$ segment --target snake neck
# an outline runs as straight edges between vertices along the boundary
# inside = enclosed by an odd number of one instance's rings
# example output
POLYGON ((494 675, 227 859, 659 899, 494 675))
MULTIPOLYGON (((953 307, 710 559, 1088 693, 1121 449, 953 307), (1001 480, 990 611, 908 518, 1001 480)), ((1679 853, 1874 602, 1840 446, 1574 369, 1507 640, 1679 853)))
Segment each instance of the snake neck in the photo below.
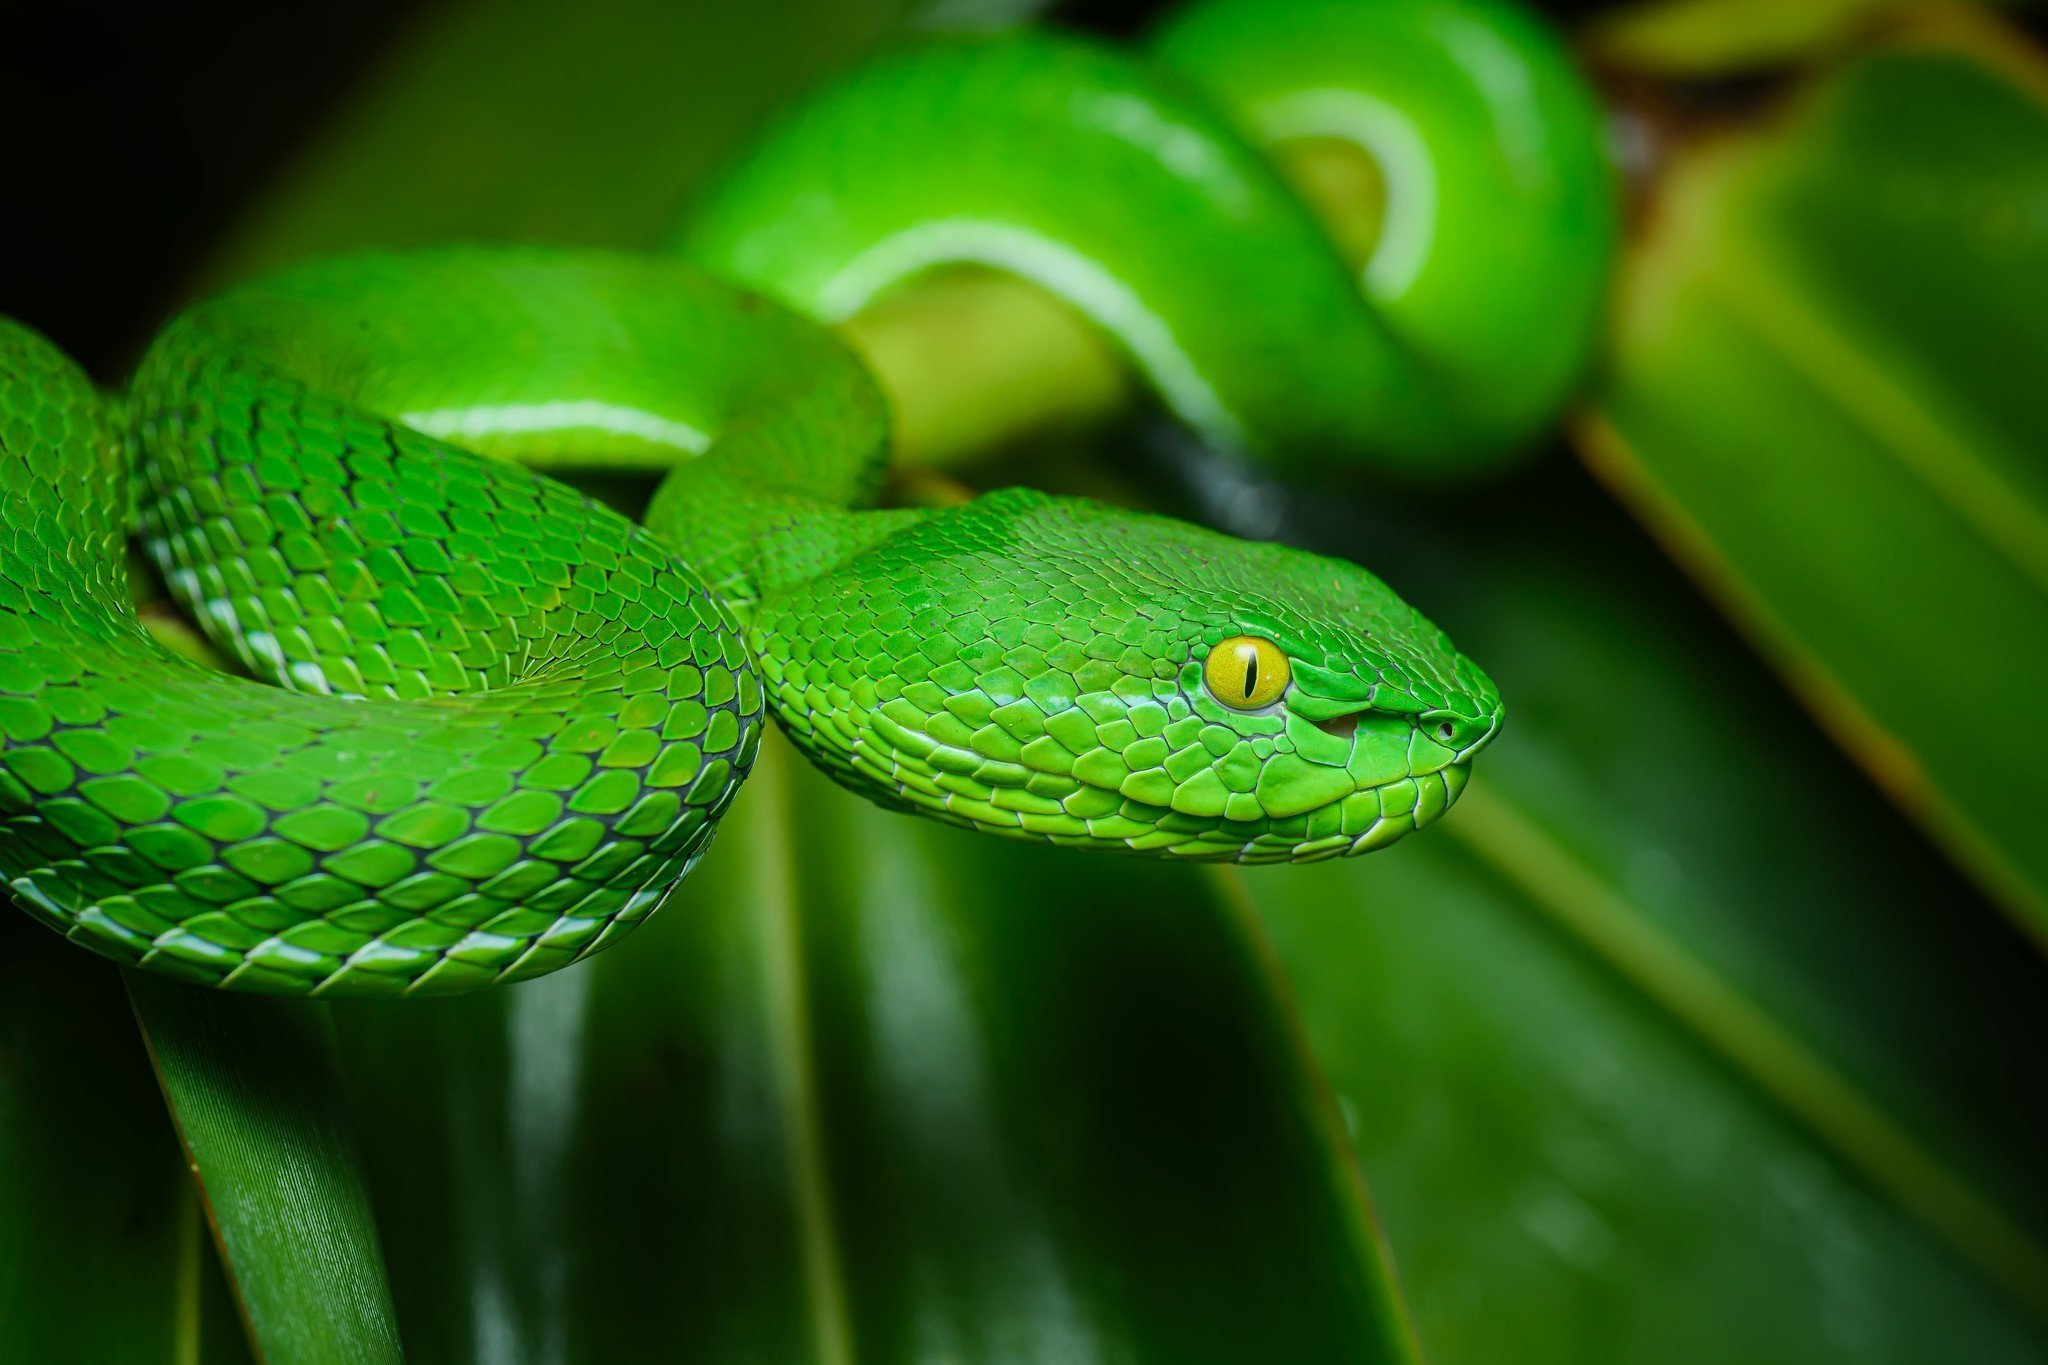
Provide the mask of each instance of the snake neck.
POLYGON ((738 620, 747 622, 761 600, 827 574, 872 546, 930 515, 919 509, 858 510, 791 488, 765 484, 747 470, 745 460, 715 449, 703 459, 677 470, 660 486, 644 522, 660 538, 680 548, 738 620))

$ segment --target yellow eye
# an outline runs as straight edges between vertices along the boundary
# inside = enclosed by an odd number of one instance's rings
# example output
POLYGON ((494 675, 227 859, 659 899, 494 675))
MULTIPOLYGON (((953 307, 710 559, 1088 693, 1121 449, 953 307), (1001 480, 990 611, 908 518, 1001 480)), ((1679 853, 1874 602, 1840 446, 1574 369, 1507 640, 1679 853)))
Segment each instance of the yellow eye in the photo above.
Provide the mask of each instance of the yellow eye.
POLYGON ((1211 694, 1226 706, 1241 710, 1259 709, 1277 700, 1289 685, 1291 670, 1287 658, 1273 642, 1256 636, 1234 636, 1223 640, 1211 649, 1204 666, 1205 683, 1211 694))

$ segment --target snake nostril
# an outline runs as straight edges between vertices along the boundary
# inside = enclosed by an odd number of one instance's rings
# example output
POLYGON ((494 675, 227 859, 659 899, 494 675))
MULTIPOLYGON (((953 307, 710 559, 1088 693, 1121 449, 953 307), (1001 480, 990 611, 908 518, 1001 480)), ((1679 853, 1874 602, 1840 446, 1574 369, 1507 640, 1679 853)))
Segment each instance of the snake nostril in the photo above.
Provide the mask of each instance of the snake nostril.
POLYGON ((1439 723, 1436 728, 1437 737, 1447 743, 1455 739, 1456 728, 1452 722, 1445 721, 1439 723))

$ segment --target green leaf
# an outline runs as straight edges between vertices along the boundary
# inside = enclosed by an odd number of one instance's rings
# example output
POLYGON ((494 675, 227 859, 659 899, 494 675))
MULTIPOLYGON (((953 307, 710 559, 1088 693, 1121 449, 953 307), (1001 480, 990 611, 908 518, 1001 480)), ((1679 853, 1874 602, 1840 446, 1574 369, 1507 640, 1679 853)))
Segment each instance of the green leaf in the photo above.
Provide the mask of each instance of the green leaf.
POLYGON ((413 1361, 702 1359, 804 1360, 810 1340, 794 1199, 790 1107, 801 1092, 781 1068, 788 1042, 775 1033, 788 1009, 769 999, 761 922, 750 911, 747 808, 761 798, 745 796, 683 893, 614 952, 543 979, 477 996, 415 1002, 396 1010, 370 1002, 335 1006, 355 1109, 387 1246, 403 1334, 413 1361))
POLYGON ((1446 1360, 1844 1362, 2033 1360, 2047 1347, 2048 1096, 2026 1082, 2032 1041, 2048 1035, 2048 964, 1867 786, 1582 478, 1554 463, 1499 491, 1430 503, 1374 495, 1369 509, 1320 493, 1302 535, 1315 549, 1364 552, 1488 667, 1509 699, 1509 721, 1462 801, 1435 829, 1367 859, 1241 875, 1277 944, 1318 1056, 1341 1099, 1431 1353, 1446 1360))
POLYGON ((245 1360, 239 1321, 220 1287, 220 1274, 194 1195, 123 999, 118 969, 78 951, 20 916, 8 912, 0 920, 0 1213, 0 1360, 182 1365, 245 1360))
POLYGON ((1201 873, 1008 844, 883 812, 844 794, 775 744, 706 863, 624 952, 494 997, 399 1012, 350 1007, 342 1014, 407 1341, 420 1361, 495 1358, 889 1361, 904 1360, 1415 1361, 1407 1320, 1343 1139, 1272 978, 1255 923, 1201 873))
POLYGON ((1582 442, 1590 463, 1729 610, 1840 742, 2038 937, 2048 940, 2048 842, 2040 832, 2048 797, 2048 715, 2039 702, 2048 667, 2048 466, 2040 459, 2048 407, 2038 359, 2048 350, 2048 156, 2048 84, 2034 59, 1983 21, 1949 18, 1849 61, 1765 125, 1684 150, 1658 190, 1622 289, 1608 372, 1582 442))
POLYGON ((1602 66, 1677 78, 1711 77, 1810 58, 1843 42, 1848 36, 1916 8, 1916 0, 1670 0, 1641 0, 1606 12, 1588 24, 1581 38, 1587 54, 1602 66))
POLYGON ((745 5, 674 4, 650 0, 588 0, 572 6, 529 0, 451 0, 431 7, 329 125, 241 218, 200 274, 201 289, 323 252, 372 245, 394 246, 483 236, 529 241, 652 247, 672 234, 688 190, 724 152, 787 98, 872 42, 903 6, 899 0, 757 0, 745 5))
POLYGON ((402 1360, 377 1237, 348 1126, 328 1021, 322 1005, 237 997, 137 972, 127 975, 129 994, 252 1340, 268 1365, 402 1360))
MULTIPOLYGON (((343 1038, 407 1343, 416 1359, 1412 1359, 1386 1258, 1320 1101, 1240 896, 1255 901, 1287 960, 1309 1030, 1378 1187, 1425 1337, 1440 1360, 2031 1360, 2042 1340, 2013 1302, 2030 1301, 2041 1217, 2039 1088, 2014 1083, 2013 1041, 2042 1037, 2038 965, 1863 788, 1611 519, 1520 486, 1461 506, 1401 563, 1402 524, 1345 525, 1336 547, 1391 573, 1501 676, 1515 713, 1465 806, 1429 835, 1357 863, 1235 878, 994 846, 860 807, 773 755, 686 893, 618 952, 560 976, 476 1000, 342 1012, 343 1038)), ((615 228, 543 198, 568 181, 509 179, 503 156, 455 169, 459 208, 418 212, 429 178, 377 203, 378 176, 341 158, 339 214, 323 219, 313 170, 223 269, 358 240, 493 232, 650 241, 671 188, 635 186, 615 228)), ((360 124, 397 164, 429 164, 417 114, 360 124)), ((402 60, 392 80, 423 102, 423 79, 402 60)))

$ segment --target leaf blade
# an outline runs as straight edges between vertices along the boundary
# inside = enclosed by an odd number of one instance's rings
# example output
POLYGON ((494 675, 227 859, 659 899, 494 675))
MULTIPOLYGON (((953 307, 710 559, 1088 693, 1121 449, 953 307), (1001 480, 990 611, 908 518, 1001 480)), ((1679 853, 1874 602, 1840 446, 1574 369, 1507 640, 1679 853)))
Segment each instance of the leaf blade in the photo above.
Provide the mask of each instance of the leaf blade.
POLYGON ((2048 408, 2020 358, 2048 343, 2039 319, 2048 237, 2005 212, 2041 192, 2041 173, 2024 152, 2048 135, 2048 106, 2037 62, 1986 23, 1928 25, 1850 62, 1818 84, 1772 129, 1683 156, 1658 195, 1650 238, 1631 263, 1615 328, 1614 360, 1579 439, 1588 462, 1746 628, 1836 738, 2038 937, 2048 937, 2048 853, 2029 813, 2047 799, 2048 735, 2028 682, 2048 667, 2048 477, 2032 450, 2048 408))
MULTIPOLYGON (((1348 1151, 1243 915, 1197 871, 1151 868, 1009 845, 876 811, 833 787, 778 742, 770 746, 711 856, 625 951, 557 975, 587 977, 565 1142, 523 1181, 515 1154, 542 1098, 509 1083, 535 1039, 484 1017, 490 1000, 427 1003, 441 1024, 406 1023, 402 1066, 389 1010, 340 1008, 407 1337, 421 1359, 466 1360, 494 1340, 501 1352, 599 1360, 663 1349, 705 1360, 911 1360, 945 1346, 973 1359, 1241 1360, 1250 1356, 1413 1362, 1419 1351, 1348 1151), (535 1267, 558 1242, 564 1276, 512 1282, 521 1309, 482 1332, 466 1318, 477 1283, 443 1275, 427 1295, 407 1286, 413 1267, 446 1268, 485 1240, 498 1264, 535 1267), (1149 1009, 1129 1009, 1164 1045, 1101 1037, 1128 1006, 1091 985, 1144 967, 1149 1009), (485 1095, 444 1124, 422 1100, 466 1086, 485 1095), (525 1222, 496 1211, 538 1188, 545 1211, 525 1222), (1048 991, 1073 1004, 1064 1022, 1037 1023, 1048 991), (1145 959, 1169 926, 1162 964, 1145 959), (1133 908, 1134 887, 1159 896, 1133 908), (481 1179, 452 1175, 482 1161, 481 1179)), ((542 980, 505 993, 521 997, 569 988, 542 980)))
POLYGON ((197 1294, 202 1247, 171 1132, 123 1011, 118 974, 10 910, 0 920, 0 1188, 5 1190, 5 1216, 0 1218, 0 1359, 27 1360, 188 1361, 200 1322, 197 1294))
POLYGON ((1384 573, 1490 669, 1512 713, 1462 804, 1432 832, 1365 859, 1245 878, 1294 982, 1317 1052, 1340 1095, 1433 1350, 1472 1358, 1774 1360, 2027 1359, 2042 1343, 2039 1255, 2048 1199, 2033 1152, 2048 1133, 2042 1100, 2011 1085, 2010 1041, 2048 1034, 2048 967, 1876 798, 1575 470, 1552 464, 1499 491, 1440 499, 1316 497, 1283 502, 1290 540, 1331 553, 1370 547, 1384 573))
POLYGON ((376 1365, 403 1360, 381 1253, 347 1119, 323 1006, 228 996, 138 973, 128 973, 128 992, 252 1342, 262 1359, 280 1365, 304 1361, 376 1365))

